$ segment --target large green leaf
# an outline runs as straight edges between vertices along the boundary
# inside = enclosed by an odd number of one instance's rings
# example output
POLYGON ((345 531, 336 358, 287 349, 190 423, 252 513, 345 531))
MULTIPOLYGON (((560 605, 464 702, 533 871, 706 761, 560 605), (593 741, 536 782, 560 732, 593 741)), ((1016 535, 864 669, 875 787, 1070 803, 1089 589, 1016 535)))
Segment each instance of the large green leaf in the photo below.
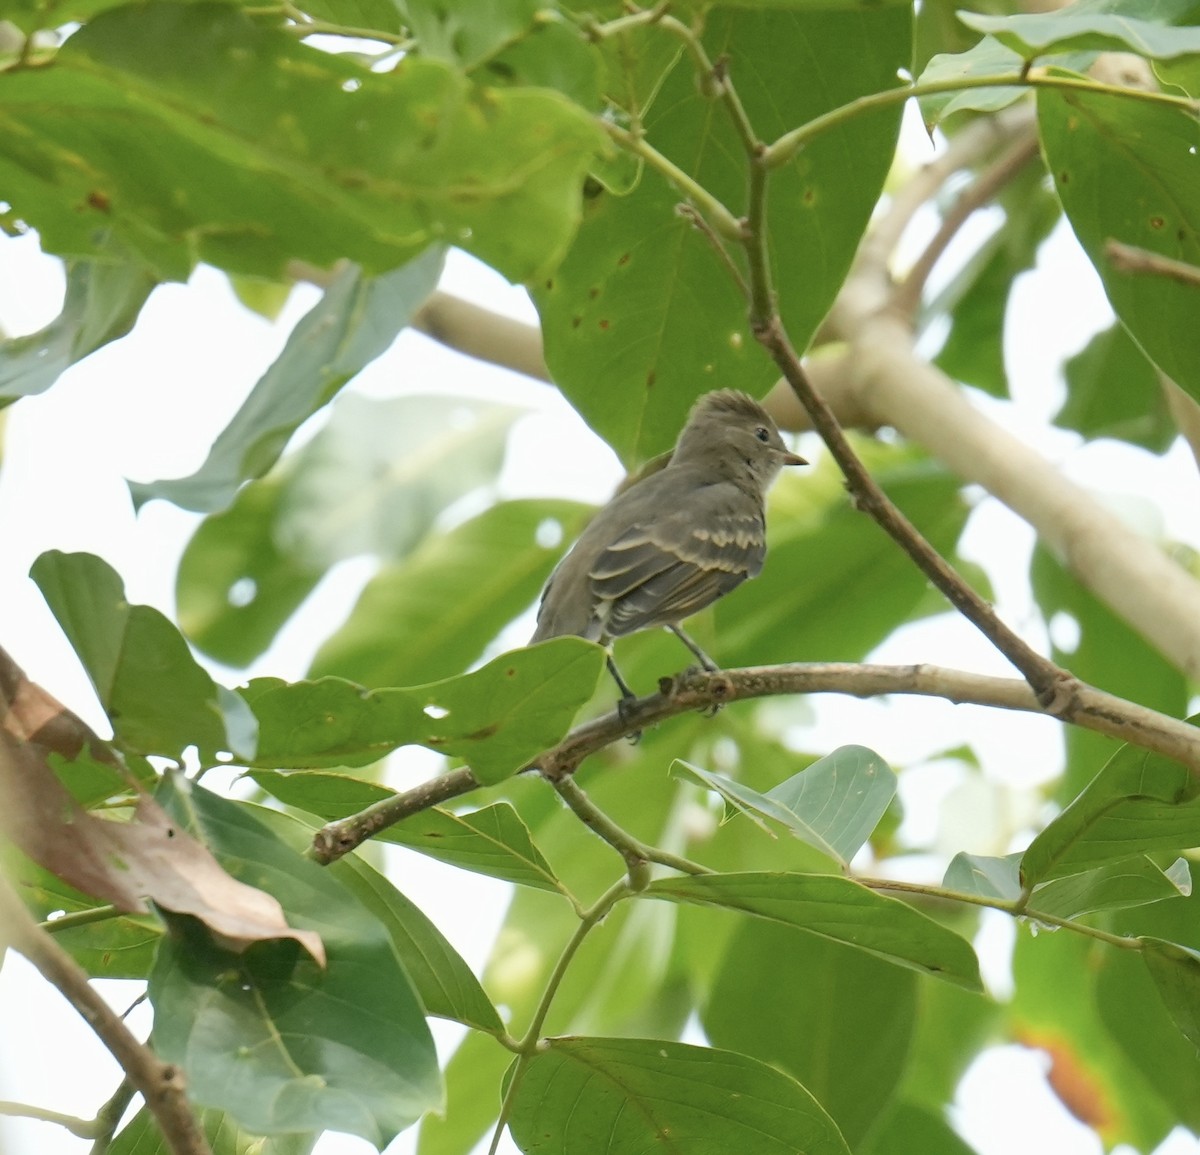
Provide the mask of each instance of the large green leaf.
POLYGON ((400 7, 416 40, 416 51, 424 56, 445 61, 466 69, 479 65, 508 45, 523 38, 530 30, 541 5, 540 0, 497 0, 482 6, 475 0, 402 0, 400 7))
MULTIPOLYGON (((281 355, 258 381, 245 402, 218 437, 201 469, 186 478, 129 484, 136 506, 157 497, 189 509, 208 513, 228 507, 242 482, 262 476, 278 459, 295 429, 366 365, 384 352, 438 283, 445 249, 434 246, 407 264, 377 277, 365 277, 355 265, 344 269, 315 306, 295 327, 281 355)), ((396 459, 403 459, 404 444, 395 446, 396 459)))
POLYGON ((665 1136, 677 1155, 706 1155, 713 1152, 743 1152, 758 1155, 848 1155, 849 1149, 832 1120, 803 1086, 763 1063, 735 1053, 657 1040, 578 1037, 551 1041, 530 1063, 516 1091, 510 1127, 520 1149, 532 1155, 567 1155, 594 1150, 599 1136, 607 1155, 640 1155, 662 1145, 665 1136))
POLYGON ((1087 345, 1063 365, 1068 395, 1054 419, 1056 425, 1077 431, 1087 438, 1109 437, 1123 440, 1161 454, 1175 441, 1178 431, 1168 406, 1163 383, 1154 367, 1119 321, 1093 336, 1087 345))
POLYGON ((218 685, 195 661, 175 626, 158 609, 126 603, 122 578, 103 560, 91 554, 48 551, 36 560, 30 572, 82 662, 119 740, 134 751, 179 757, 187 746, 196 745, 205 757, 224 750, 251 757, 255 750, 256 722, 238 696, 218 685))
POLYGON ((1170 57, 1200 53, 1200 27, 1172 27, 1176 23, 1190 22, 1196 15, 1196 0, 1077 0, 1057 11, 998 16, 963 11, 959 16, 968 27, 993 36, 1028 60, 1049 53, 1084 50, 1129 52, 1148 57, 1170 57))
MULTIPOLYGON (((1145 855, 1136 855, 1078 873, 1051 879, 1034 887, 1026 903, 1031 918, 1041 914, 1070 919, 1092 912, 1140 906, 1192 893, 1190 871, 1186 860, 1180 858, 1165 871, 1145 855)), ((954 890, 1013 903, 1021 896, 1020 853, 998 858, 960 853, 949 864, 943 885, 954 890)))
POLYGON ((275 894, 294 923, 320 932, 329 956, 325 969, 286 940, 260 943, 240 955, 223 949, 198 925, 178 919, 160 948, 148 989, 155 1011, 154 1041, 160 1056, 185 1068, 190 1096, 199 1104, 220 1108, 254 1133, 337 1130, 359 1135, 381 1147, 442 1099, 436 1056, 421 1007, 386 930, 330 872, 303 858, 254 817, 252 808, 170 778, 160 793, 164 805, 178 821, 238 872, 240 879, 275 894))
POLYGON ((1126 1142, 1139 1151, 1152 1151, 1179 1119, 1158 1094, 1155 1074, 1138 1071, 1104 1027, 1097 983, 1098 961, 1113 948, 1080 935, 1063 932, 1055 934, 1019 935, 1013 957, 1014 993, 1009 1007, 1010 1033, 1015 1042, 1044 1050, 1050 1063, 1050 1083, 1077 1118, 1095 1131, 1107 1148, 1126 1142))
POLYGON ((153 915, 119 915, 113 908, 78 890, 36 864, 9 844, 0 857, 0 871, 18 888, 24 902, 39 919, 49 920, 48 929, 58 943, 93 977, 133 979, 144 980, 149 973, 163 927, 153 915), (68 918, 63 922, 63 916, 82 916, 84 921, 68 918))
POLYGON ((1180 945, 1151 937, 1144 937, 1142 941, 1145 964, 1173 1020, 1184 1035, 1194 1046, 1200 1047, 1200 952, 1180 945))
MULTIPOLYGON (((461 868, 522 885, 565 894, 565 889, 532 839, 528 828, 510 804, 504 802, 460 813, 438 808, 426 809, 376 834, 377 839, 402 845, 461 868)), ((254 771, 247 775, 278 800, 329 821, 344 818, 395 794, 386 787, 340 774, 318 771, 254 771)))
POLYGON ((895 1102, 859 1150, 859 1155, 975 1155, 975 1150, 960 1137, 941 1113, 905 1101, 895 1102))
MULTIPOLYGON (((245 665, 259 654, 332 563, 363 553, 402 559, 421 544, 443 510, 461 497, 493 482, 501 467, 513 407, 449 397, 408 396, 378 401, 349 393, 338 400, 328 425, 308 444, 287 459, 279 473, 244 487, 230 508, 203 521, 183 554, 176 583, 180 623, 205 653, 230 664, 245 665)), ((464 663, 451 669, 422 667, 415 661, 395 683, 425 680, 462 670, 464 663)), ((376 620, 370 640, 395 652, 405 647, 376 620)), ((486 639, 480 638, 470 657, 476 657, 486 639)))
POLYGON ((436 61, 405 58, 389 73, 375 73, 346 57, 311 49, 287 33, 224 5, 149 3, 107 11, 72 36, 49 67, 12 69, 0 76, 0 185, 16 213, 38 230, 49 252, 91 256, 99 225, 112 229, 165 277, 185 278, 197 258, 233 271, 277 277, 291 258, 326 267, 345 256, 374 274, 395 268, 437 241, 458 243, 519 282, 555 265, 578 225, 580 181, 605 138, 587 114, 556 94, 538 89, 478 91, 456 71, 436 61))
POLYGON ((1195 398, 1200 398, 1200 333, 1193 322, 1200 307, 1200 288, 1163 276, 1134 276, 1115 270, 1104 253, 1108 240, 1115 240, 1194 265, 1200 265, 1200 204, 1194 194, 1200 177, 1200 157, 1195 148, 1196 118, 1185 109, 1078 91, 1041 90, 1037 100, 1043 148, 1066 213, 1080 241, 1101 276, 1113 308, 1140 347, 1172 379, 1195 398))
POLYGON ((917 976, 846 946, 805 934, 798 929, 760 920, 747 920, 739 926, 727 948, 700 1020, 712 1045, 746 1054, 780 1068, 800 1082, 831 1115, 847 1142, 856 1148, 889 1102, 905 1067, 914 1026, 917 976), (754 977, 770 974, 772 982, 765 984, 754 977))
POLYGON ((798 927, 808 933, 859 949, 892 963, 911 968, 971 989, 980 989, 978 962, 970 945, 958 935, 903 902, 881 895, 845 877, 827 875, 750 872, 704 875, 654 880, 645 892, 648 896, 675 901, 719 906, 798 927))
POLYGON ((1200 845, 1200 784, 1187 768, 1163 756, 1132 746, 1124 746, 1115 754, 1089 786, 1034 838, 1021 859, 1021 879, 1025 886, 1087 870, 1143 852, 1158 850, 1178 851, 1200 845))
POLYGON ((1144 941, 1152 938, 1159 944, 1172 943, 1180 950, 1200 946, 1200 923, 1196 918, 1200 903, 1200 893, 1194 892, 1188 899, 1117 913, 1108 929, 1144 939, 1143 951, 1107 950, 1098 955, 1099 968, 1096 978, 1096 1002, 1102 1022, 1125 1055, 1169 1106, 1178 1120, 1194 1132, 1200 1132, 1200 1051, 1180 1028, 1196 1005, 1185 967, 1178 990, 1184 999, 1176 1005, 1173 993, 1159 990, 1150 969, 1163 963, 1163 979, 1173 987, 1175 981, 1166 974, 1175 967, 1163 954, 1163 948, 1144 941))
MULTIPOLYGON (((394 886, 391 881, 357 854, 349 854, 325 867, 385 929, 426 1013, 455 1020, 495 1035, 504 1029, 500 1017, 467 964, 426 915, 394 886)), ((262 809, 255 816, 299 854, 311 846, 312 828, 295 818, 274 810, 262 809)))
MULTIPOLYGON (((674 211, 682 195, 649 170, 629 196, 600 195, 591 203, 577 239, 554 277, 534 286, 546 336, 546 357, 555 379, 588 423, 628 462, 644 460, 670 447, 694 398, 708 389, 734 384, 760 395, 777 375, 745 327, 746 304, 728 270, 699 233, 674 211)), ((896 70, 909 64, 911 18, 902 6, 862 11, 713 11, 703 36, 708 54, 725 61, 755 132, 767 142, 837 105, 896 84, 896 70)), ((831 304, 849 265, 888 171, 899 121, 896 109, 850 119, 812 142, 799 157, 771 175, 769 238, 782 315, 796 346, 804 346, 831 304)), ((726 109, 701 91, 692 68, 682 64, 670 72, 645 119, 646 139, 736 214, 744 212, 747 161, 726 109)))
POLYGON ((157 281, 141 262, 109 253, 107 259, 69 262, 66 272, 66 291, 61 313, 49 325, 31 335, 0 341, 0 406, 22 396, 39 393, 50 387, 62 372, 100 347, 129 333, 157 281))
POLYGON ((368 583, 346 622, 320 647, 309 670, 313 676, 337 675, 371 686, 401 685, 459 673, 467 667, 506 624, 533 602, 588 510, 577 503, 540 499, 501 502, 445 534, 429 537, 406 561, 386 566, 368 583))
POLYGON ((302 769, 371 763, 401 745, 416 744, 465 759, 481 782, 496 782, 522 769, 533 756, 562 739, 580 707, 591 697, 604 666, 604 649, 574 637, 553 639, 534 647, 503 654, 472 673, 422 686, 368 691, 336 677, 289 684, 272 678, 255 679, 241 692, 260 722, 260 742, 254 764, 261 767, 302 769))
MULTIPOLYGON (((201 1129, 213 1155, 309 1155, 319 1138, 318 1134, 306 1133, 272 1136, 267 1138, 251 1135, 243 1131, 225 1113, 203 1108, 198 1114, 201 1129)), ((150 1111, 144 1106, 125 1126, 106 1149, 106 1155, 173 1155, 171 1148, 150 1111)))

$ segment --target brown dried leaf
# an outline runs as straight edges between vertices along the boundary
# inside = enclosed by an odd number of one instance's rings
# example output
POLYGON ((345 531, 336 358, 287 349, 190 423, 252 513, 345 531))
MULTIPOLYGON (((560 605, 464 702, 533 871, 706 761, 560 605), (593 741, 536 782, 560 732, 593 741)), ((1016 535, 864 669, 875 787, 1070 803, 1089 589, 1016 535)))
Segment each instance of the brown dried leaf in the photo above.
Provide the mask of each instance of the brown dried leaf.
POLYGON ((84 722, 26 676, 0 648, 0 822, 0 829, 35 862, 84 892, 128 912, 147 913, 149 900, 170 911, 192 915, 203 921, 227 949, 239 950, 258 940, 291 937, 324 965, 324 944, 315 932, 290 928, 276 898, 231 877, 204 846, 176 825, 155 801, 140 791, 134 816, 129 822, 100 818, 84 810, 61 783, 49 760, 53 753, 71 759, 86 749, 98 760, 119 765, 116 754, 84 722))

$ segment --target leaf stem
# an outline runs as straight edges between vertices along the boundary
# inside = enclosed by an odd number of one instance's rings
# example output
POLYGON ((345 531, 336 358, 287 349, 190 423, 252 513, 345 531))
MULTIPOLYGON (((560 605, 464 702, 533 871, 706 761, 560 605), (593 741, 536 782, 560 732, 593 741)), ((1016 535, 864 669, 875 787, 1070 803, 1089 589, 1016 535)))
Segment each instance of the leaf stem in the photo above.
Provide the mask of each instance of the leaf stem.
POLYGON ((40 928, 50 934, 54 934, 77 927, 120 917, 121 913, 114 905, 108 904, 65 914, 57 918, 45 920, 39 923, 40 928))
POLYGON ((989 87, 1041 88, 1104 94, 1175 107, 1196 114, 1200 109, 1200 101, 1155 91, 1111 85, 1083 78, 1039 73, 1005 73, 979 77, 965 77, 911 84, 860 97, 828 112, 786 133, 767 147, 764 162, 770 168, 786 164, 809 142, 826 131, 865 113, 903 103, 910 99, 989 87))
POLYGON ((729 209, 688 174, 647 142, 643 136, 607 120, 600 120, 600 124, 612 140, 623 149, 640 158, 657 171, 702 212, 719 235, 741 242, 744 236, 743 225, 729 209))
POLYGON ((606 890, 595 903, 584 912, 577 927, 561 953, 550 976, 526 1032, 517 1043, 518 1054, 505 1093, 487 1155, 495 1155, 502 1134, 511 1116, 518 1090, 530 1061, 537 1051, 542 1030, 554 998, 565 976, 567 969, 588 935, 604 918, 617 902, 633 893, 624 876, 606 890))
POLYGON ((1141 939, 1118 935, 1067 918, 1038 911, 1027 906, 1025 895, 1011 900, 947 888, 942 886, 860 876, 855 875, 853 879, 869 889, 911 894, 997 910, 1017 918, 1026 918, 1038 923, 1068 929, 1119 948, 1139 951, 1144 948, 1141 939))

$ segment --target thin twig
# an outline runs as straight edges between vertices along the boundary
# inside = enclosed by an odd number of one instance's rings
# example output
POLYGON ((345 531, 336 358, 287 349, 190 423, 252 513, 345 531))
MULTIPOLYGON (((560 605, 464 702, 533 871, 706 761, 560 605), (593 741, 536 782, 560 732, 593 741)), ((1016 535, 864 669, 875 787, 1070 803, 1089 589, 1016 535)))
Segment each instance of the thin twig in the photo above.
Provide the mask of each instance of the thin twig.
POLYGON ((973 181, 955 201, 943 218, 934 236, 923 250, 893 294, 892 306, 906 316, 912 316, 917 310, 927 280, 948 246, 968 219, 979 209, 991 201, 1038 153, 1039 145, 1031 124, 1029 130, 973 181))
POLYGON ((136 1093, 136 1089, 126 1075, 114 1092, 97 1113, 95 1123, 97 1131, 89 1155, 106 1155, 121 1119, 136 1093))
POLYGON ((1000 619, 993 607, 972 589, 884 493, 855 454, 831 410, 813 388, 777 314, 754 325, 755 336, 763 344, 807 411, 844 475, 857 507, 875 520, 887 532, 956 609, 972 622, 1017 668, 1033 688, 1040 702, 1056 716, 1068 716, 1079 685, 1075 678, 1035 650, 1000 619))
POLYGON ((1196 115, 1200 108, 1200 101, 1159 91, 1105 84, 1079 77, 1038 73, 1010 73, 972 77, 958 77, 946 80, 912 84, 859 97, 786 133, 767 148, 765 162, 772 168, 787 163, 810 141, 822 133, 871 111, 904 103, 909 99, 993 87, 1044 88, 1065 91, 1082 91, 1169 106, 1196 115))
POLYGON ((79 1013, 121 1065, 129 1079, 144 1098, 159 1127, 169 1150, 176 1155, 212 1155, 188 1103, 184 1074, 177 1065, 162 1062, 151 1049, 140 1042, 91 985, 85 971, 60 945, 40 928, 9 885, 0 876, 0 923, 11 946, 27 958, 48 982, 57 988, 79 1013))
POLYGON ((1192 287, 1200 287, 1200 266, 1173 259, 1153 251, 1109 239, 1105 245, 1105 255, 1117 271, 1132 274, 1147 274, 1170 278, 1192 287))

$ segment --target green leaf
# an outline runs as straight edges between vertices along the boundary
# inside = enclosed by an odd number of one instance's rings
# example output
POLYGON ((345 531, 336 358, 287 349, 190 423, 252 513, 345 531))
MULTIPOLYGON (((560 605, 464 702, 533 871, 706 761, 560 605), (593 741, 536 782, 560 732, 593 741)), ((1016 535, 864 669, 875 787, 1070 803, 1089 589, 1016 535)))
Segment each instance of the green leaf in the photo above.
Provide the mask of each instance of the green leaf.
POLYGON ((831 1115, 846 1141, 856 1150, 890 1100, 905 1069, 914 1025, 917 976, 858 951, 788 927, 760 920, 747 920, 740 925, 728 945, 700 1020, 712 1045, 746 1054, 781 1069, 801 1083, 831 1115), (778 974, 780 982, 763 985, 752 976, 778 974), (780 974, 780 959, 787 962, 780 974))
POLYGON ((289 495, 285 480, 279 476, 248 484, 239 493, 229 509, 204 519, 183 551, 176 579, 178 625, 198 648, 211 657, 232 666, 245 666, 266 650, 281 627, 315 587, 325 571, 315 560, 305 558, 276 532, 284 517, 289 495))
POLYGON ((918 78, 918 84, 925 85, 960 82, 973 82, 983 77, 1013 76, 1013 85, 974 87, 922 95, 918 101, 926 128, 930 131, 953 114, 961 111, 996 112, 1014 103, 1026 94, 1026 89, 1017 82, 1024 62, 1020 54, 991 37, 986 37, 964 52, 934 54, 918 78))
POLYGON ((1086 789, 1034 838, 1022 857, 1021 873, 1024 886, 1031 886, 1046 880, 1080 872, 1140 853, 1155 850, 1181 850, 1200 845, 1200 785, 1185 767, 1162 756, 1133 746, 1122 746, 1086 789))
POLYGON ((447 533, 429 537, 404 563, 385 566, 369 581, 346 622, 319 649, 309 670, 312 676, 335 675, 373 686, 399 685, 459 673, 471 664, 502 628, 534 601, 554 566, 581 525, 589 507, 566 501, 527 499, 499 503, 447 533))
POLYGON ((1073 429, 1089 439, 1104 437, 1118 438, 1156 453, 1164 453, 1175 440, 1178 431, 1167 404, 1162 382, 1154 367, 1119 321, 1093 336, 1087 345, 1064 364, 1064 374, 1067 386, 1067 396, 1053 423, 1062 428, 1073 429))
MULTIPOLYGON (((304 1133, 262 1137, 250 1135, 243 1131, 225 1113, 203 1108, 198 1113, 201 1129, 209 1145, 212 1155, 310 1155, 319 1137, 316 1133, 304 1133)), ((106 1155, 172 1155, 172 1151, 151 1112, 143 1106, 106 1148, 106 1155)))
POLYGON ((33 862, 9 844, 0 855, 0 870, 18 888, 23 900, 39 920, 49 920, 54 939, 94 978, 133 979, 144 980, 149 973, 163 927, 155 916, 120 915, 110 906, 108 916, 74 925, 53 926, 63 916, 105 911, 106 905, 76 889, 33 862))
POLYGON ((400 6, 417 44, 417 50, 421 55, 448 62, 468 70, 493 56, 506 46, 519 40, 529 32, 541 5, 540 0, 496 0, 482 7, 474 0, 402 0, 400 6))
POLYGON ((908 967, 971 989, 980 989, 977 959, 970 945, 961 937, 902 902, 874 892, 842 876, 752 872, 655 879, 644 893, 651 897, 723 907, 799 927, 806 932, 862 950, 895 964, 908 967))
MULTIPOLYGON (((502 802, 459 814, 438 807, 422 811, 376 834, 374 839, 402 845, 458 867, 519 885, 560 893, 566 890, 534 842, 526 825, 511 805, 502 802)), ((386 787, 340 774, 318 771, 252 771, 247 776, 278 800, 330 821, 342 819, 396 793, 386 787)))
POLYGON ((1195 15, 1195 0, 1078 0, 1061 11, 997 16, 961 11, 960 18, 968 27, 993 36, 1028 60, 1052 52, 1079 51, 1106 51, 1131 52, 1144 57, 1173 57, 1200 52, 1200 28, 1172 27, 1173 22, 1187 20, 1195 15))
MULTIPOLYGON (((553 18, 551 9, 541 8, 537 21, 518 39, 508 44, 479 67, 475 74, 476 80, 497 86, 524 85, 554 89, 581 107, 600 112, 603 65, 599 46, 586 40, 577 29, 560 18, 553 18)), ((472 0, 470 6, 473 14, 481 11, 472 0)))
POLYGON ((779 822, 794 835, 845 866, 867 840, 896 792, 896 777, 889 767, 875 753, 860 746, 842 746, 763 794, 722 775, 710 773, 679 759, 672 773, 718 792, 728 804, 761 825, 759 815, 779 822))
MULTIPOLYGON (((1096 1008, 1107 1032, 1122 1050, 1123 1057, 1138 1069, 1146 1083, 1153 1087, 1176 1122, 1195 1132, 1200 1128, 1200 1061, 1196 1046, 1184 1035, 1151 976, 1147 961, 1156 951, 1149 946, 1143 952, 1109 951, 1097 959, 1099 972, 1096 990, 1096 1008)), ((1186 1022, 1188 1002, 1176 1008, 1186 1022)), ((1164 976, 1168 985, 1176 976, 1164 976)))
MULTIPOLYGON (((723 262, 693 226, 675 211, 681 194, 650 170, 628 196, 601 194, 589 203, 578 237, 555 275, 533 288, 546 338, 546 361, 561 388, 591 427, 628 463, 643 461, 670 447, 697 395, 730 381, 760 396, 778 375, 747 330, 745 300, 723 262), (603 368, 604 389, 596 388, 597 367, 603 368)), ((912 20, 902 7, 830 12, 713 10, 703 37, 709 56, 725 60, 756 134, 768 141, 836 106, 896 84, 896 70, 908 64, 912 20)), ((795 346, 804 347, 838 291, 880 192, 893 154, 899 121, 896 109, 855 118, 814 140, 796 160, 772 173, 770 245, 782 316, 795 346)), ((736 214, 745 211, 746 155, 728 116, 700 91, 690 66, 670 70, 645 119, 646 139, 736 214)), ((645 99, 639 81, 631 100, 645 99)))
POLYGON ((77 653, 121 743, 144 754, 153 753, 178 758, 187 746, 196 745, 205 757, 223 750, 251 758, 255 750, 256 724, 240 698, 214 683, 210 676, 196 663, 175 626, 158 610, 126 602, 121 578, 107 563, 91 554, 47 551, 36 560, 30 573, 77 653))
POLYGON ((370 691, 336 678, 290 684, 270 678, 255 679, 242 692, 260 722, 260 743, 254 765, 272 768, 309 768, 368 764, 401 745, 416 743, 464 759, 483 783, 497 782, 523 768, 531 758, 563 738, 579 709, 594 692, 604 665, 604 648, 574 637, 554 639, 531 648, 503 654, 475 672, 423 686, 370 691))
POLYGON ((1105 865, 1094 870, 1049 881, 1036 887, 1028 903, 1033 917, 1043 912, 1065 918, 1074 918, 1090 912, 1135 907, 1191 894, 1191 878, 1187 860, 1179 858, 1165 871, 1144 855, 1105 865))
POLYGON ((1094 1128, 1112 1148, 1124 1142, 1139 1151, 1152 1151, 1179 1120, 1158 1092, 1158 1073, 1144 1074, 1133 1065, 1105 1028, 1097 978, 1102 960, 1113 948, 1079 935, 1062 932, 1054 934, 1019 935, 1013 958, 1015 990, 1009 1009, 1009 1035, 1023 1045, 1044 1049, 1051 1065, 1051 1079, 1083 1123, 1094 1128))
POLYGON ((893 1104, 880 1123, 869 1135, 864 1146, 859 1149, 859 1155, 975 1155, 975 1150, 964 1141, 939 1112, 901 1100, 893 1104))
POLYGON ((532 1155, 563 1155, 592 1148, 601 1135, 607 1155, 637 1155, 660 1145, 667 1135, 676 1153, 752 1152, 756 1155, 848 1155, 849 1150, 830 1117, 801 1085, 763 1063, 738 1054, 658 1040, 577 1037, 553 1040, 530 1062, 516 1092, 510 1127, 520 1149, 532 1155))
POLYGON ((1013 854, 1003 857, 976 855, 960 852, 952 859, 945 873, 942 885, 947 888, 969 894, 998 899, 1008 902, 1017 900, 1022 892, 1019 874, 1020 854, 1013 854))
POLYGON ((606 138, 585 111, 545 89, 477 90, 457 70, 430 59, 405 58, 390 72, 376 73, 342 56, 308 47, 284 30, 217 4, 144 3, 107 11, 70 37, 49 68, 11 69, 0 78, 0 181, 15 214, 37 229, 48 252, 93 256, 100 224, 125 241, 165 278, 184 279, 197 259, 231 271, 277 278, 294 258, 325 268, 343 257, 357 262, 370 274, 394 269, 436 242, 458 243, 516 282, 542 275, 558 262, 578 224, 581 179, 606 138))
POLYGON ((1196 1047, 1200 1047, 1200 952, 1164 940, 1143 936, 1143 957, 1147 969, 1173 1020, 1185 1037, 1196 1047))
POLYGON ((115 260, 111 251, 105 259, 67 263, 65 300, 59 316, 46 327, 31 335, 0 341, 0 405, 5 405, 19 397, 39 393, 50 387, 62 372, 100 347, 129 333, 157 281, 142 263, 128 258, 115 260))
POLYGON ((1200 175, 1200 155, 1194 149, 1196 123, 1193 115, 1183 109, 1091 93, 1042 90, 1038 96, 1039 125, 1046 159, 1072 227, 1102 279, 1114 311, 1146 354, 1172 379, 1195 398, 1200 398, 1200 334, 1193 322, 1200 307, 1200 288, 1161 276, 1128 275, 1115 270, 1104 254, 1107 241, 1115 240, 1194 265, 1200 264, 1200 207, 1194 194, 1200 175), (1105 196, 1096 197, 1095 189, 1104 188, 1105 196))
POLYGON ((174 920, 171 936, 164 940, 148 986, 155 1011, 155 1046, 163 1060, 183 1065, 194 1102, 222 1109, 253 1133, 335 1130, 357 1134, 380 1147, 442 1099, 436 1056, 420 1005, 385 929, 332 874, 296 853, 253 816, 253 808, 169 778, 160 799, 176 819, 237 870, 241 880, 275 894, 294 924, 320 931, 329 956, 324 970, 291 942, 263 942, 238 955, 222 949, 191 920, 174 920))
MULTIPOLYGON (((401 963, 427 1014, 457 1020, 467 1025, 494 1034, 504 1030, 500 1018, 469 967, 431 921, 382 874, 357 854, 349 854, 325 867, 387 931, 401 963)), ((312 844, 312 827, 289 815, 266 809, 257 812, 255 816, 297 853, 303 854, 312 844)))
POLYGON ((877 754, 863 746, 847 745, 838 748, 769 791, 767 796, 782 802, 812 830, 819 831, 841 861, 847 864, 870 837, 896 793, 897 780, 893 771, 877 754))
MULTIPOLYGON (((281 354, 258 382, 225 429, 220 433, 201 468, 186 478, 129 484, 136 506, 159 497, 187 509, 210 513, 228 507, 242 482, 262 476, 274 465, 297 427, 332 398, 344 384, 388 348, 437 284, 444 260, 444 247, 435 246, 399 268, 371 279, 353 264, 342 271, 307 315, 298 322, 281 354)), ((393 447, 397 460, 403 460, 404 445, 393 447)))
MULTIPOLYGON (((495 480, 502 464, 513 408, 444 397, 404 397, 379 401, 348 394, 339 399, 328 425, 305 447, 287 459, 279 474, 244 487, 228 510, 207 518, 195 533, 181 560, 177 583, 180 625, 207 654, 230 664, 244 665, 260 654, 332 563, 364 552, 404 558, 424 540, 447 505, 495 480)), ((449 669, 421 667, 418 659, 399 683, 459 672, 466 664, 449 669)), ((398 638, 375 621, 369 640, 393 652, 400 648, 398 638)), ((479 638, 471 659, 485 643, 479 638)))
MULTIPOLYGON (((913 613, 923 613, 928 581, 876 526, 851 506, 838 469, 828 460, 816 470, 782 480, 774 489, 768 515, 768 556, 762 573, 714 607, 717 643, 712 652, 720 663, 728 667, 790 661, 860 661, 913 613)), ((944 556, 952 553, 969 511, 959 495, 960 481, 934 464, 905 451, 866 452, 868 466, 887 493, 944 556)))

